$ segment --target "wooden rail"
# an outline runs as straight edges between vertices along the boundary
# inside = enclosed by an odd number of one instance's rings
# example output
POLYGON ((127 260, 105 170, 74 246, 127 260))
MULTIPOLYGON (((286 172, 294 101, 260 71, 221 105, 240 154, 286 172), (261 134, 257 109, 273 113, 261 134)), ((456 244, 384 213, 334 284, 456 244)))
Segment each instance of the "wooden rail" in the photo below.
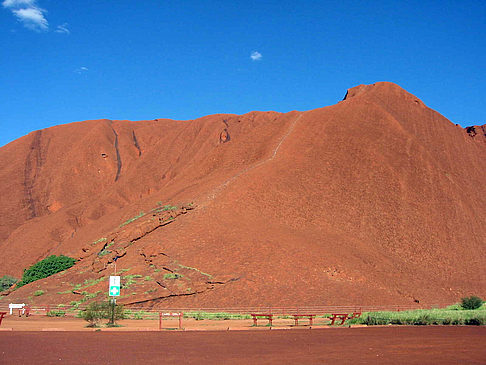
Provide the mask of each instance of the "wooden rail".
MULTIPOLYGON (((167 312, 180 312, 190 314, 199 312, 214 313, 244 314, 248 315, 252 313, 265 313, 277 315, 297 315, 301 314, 310 315, 325 315, 333 313, 375 312, 386 311, 399 311, 423 309, 438 308, 447 306, 445 305, 431 305, 427 306, 413 305, 395 305, 373 306, 360 305, 352 306, 316 306, 288 307, 221 307, 191 307, 193 308, 183 307, 162 308, 150 309, 139 307, 125 306, 125 309, 135 312, 139 311, 143 313, 154 315, 156 319, 160 311, 167 312)), ((61 307, 57 304, 45 304, 30 306, 30 315, 46 315, 51 311, 64 311, 67 316, 74 315, 80 310, 84 310, 87 306, 76 306, 64 305, 61 307)), ((8 311, 8 304, 0 304, 0 311, 8 311)))

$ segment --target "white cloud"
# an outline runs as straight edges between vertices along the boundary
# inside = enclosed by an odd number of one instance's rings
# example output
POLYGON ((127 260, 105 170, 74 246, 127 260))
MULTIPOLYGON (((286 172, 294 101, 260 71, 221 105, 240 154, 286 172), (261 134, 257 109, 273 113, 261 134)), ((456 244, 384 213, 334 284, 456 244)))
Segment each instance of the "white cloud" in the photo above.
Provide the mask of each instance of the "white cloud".
POLYGON ((254 61, 260 61, 262 58, 263 57, 261 53, 257 51, 253 51, 250 56, 250 58, 254 61))
POLYGON ((67 27, 68 23, 65 23, 61 25, 58 25, 55 31, 57 33, 70 34, 70 30, 67 27))
POLYGON ((28 8, 24 9, 12 10, 14 14, 23 24, 26 27, 33 30, 39 31, 48 29, 48 22, 43 14, 43 10, 36 8, 28 8))
POLYGON ((6 0, 1 4, 6 8, 8 8, 25 6, 29 7, 30 6, 34 6, 35 0, 6 0))
POLYGON ((74 72, 79 74, 89 71, 89 69, 87 67, 83 66, 81 67, 80 67, 74 70, 74 72))
POLYGON ((48 28, 48 22, 44 15, 47 11, 37 6, 36 0, 5 0, 2 4, 4 8, 11 10, 11 11, 25 27, 35 31, 46 31, 48 28))

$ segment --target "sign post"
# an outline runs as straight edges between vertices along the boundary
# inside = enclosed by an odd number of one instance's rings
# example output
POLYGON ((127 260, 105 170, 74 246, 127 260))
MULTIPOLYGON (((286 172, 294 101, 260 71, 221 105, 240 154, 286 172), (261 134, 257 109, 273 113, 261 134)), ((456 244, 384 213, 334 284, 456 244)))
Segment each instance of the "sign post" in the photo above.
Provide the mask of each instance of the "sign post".
POLYGON ((120 296, 120 276, 110 276, 109 283, 109 296, 114 298, 111 298, 111 324, 114 325, 115 321, 115 308, 116 300, 115 296, 120 296))
POLYGON ((119 296, 120 294, 120 276, 110 276, 109 283, 109 295, 113 297, 119 296))

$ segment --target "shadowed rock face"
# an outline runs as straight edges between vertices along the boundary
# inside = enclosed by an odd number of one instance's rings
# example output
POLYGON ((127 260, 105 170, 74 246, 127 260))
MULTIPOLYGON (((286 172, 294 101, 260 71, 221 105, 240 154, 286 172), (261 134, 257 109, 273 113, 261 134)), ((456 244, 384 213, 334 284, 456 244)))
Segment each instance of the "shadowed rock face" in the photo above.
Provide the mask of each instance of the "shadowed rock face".
POLYGON ((364 304, 451 303, 468 294, 486 295, 485 249, 486 235, 486 146, 485 125, 460 128, 393 83, 382 83, 353 87, 339 104, 305 112, 253 112, 243 115, 213 115, 190 121, 157 120, 136 122, 100 120, 74 123, 34 132, 0 148, 0 273, 21 277, 23 269, 48 255, 62 253, 80 259, 72 269, 13 291, 2 300, 21 300, 57 303, 92 300, 106 291, 106 278, 116 269, 122 272, 122 302, 152 307, 171 305, 210 306, 364 304), (28 298, 41 287, 45 292, 44 296, 28 298))

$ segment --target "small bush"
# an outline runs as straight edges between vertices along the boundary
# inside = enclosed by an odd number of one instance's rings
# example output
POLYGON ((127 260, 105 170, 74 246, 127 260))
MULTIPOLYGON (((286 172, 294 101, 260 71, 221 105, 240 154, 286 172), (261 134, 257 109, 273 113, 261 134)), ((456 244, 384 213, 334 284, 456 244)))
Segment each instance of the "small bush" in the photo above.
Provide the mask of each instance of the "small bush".
POLYGON ((111 253, 113 252, 109 250, 103 249, 103 250, 99 252, 97 256, 100 257, 102 257, 111 253))
POLYGON ((442 318, 441 324, 444 325, 450 325, 452 323, 452 319, 448 317, 443 319, 442 318))
POLYGON ((365 321, 364 321, 366 325, 384 325, 389 324, 389 322, 386 318, 382 318, 369 314, 365 319, 365 321))
POLYGON ((105 309, 102 304, 98 302, 94 302, 89 304, 87 308, 83 311, 81 313, 81 317, 87 321, 88 323, 88 327, 97 327, 102 319, 103 318, 105 317, 105 309))
POLYGON ((52 310, 48 312, 47 311, 47 316, 50 317, 64 317, 66 314, 66 312, 61 310, 52 310))
POLYGON ((421 314, 416 318, 414 319, 413 324, 414 325, 426 325, 430 324, 430 316, 426 314, 421 314))
POLYGON ((0 278, 0 292, 6 290, 11 287, 11 286, 17 282, 17 279, 13 277, 8 275, 4 275, 4 276, 0 278))
POLYGON ((183 277, 183 275, 176 273, 168 273, 163 276, 163 279, 168 280, 166 279, 171 279, 173 280, 178 279, 183 277))
POLYGON ((48 277, 52 275, 70 268, 75 264, 76 260, 72 258, 62 255, 58 256, 52 255, 45 259, 38 262, 30 267, 29 269, 25 270, 21 281, 17 284, 17 288, 32 282, 38 280, 48 277))
POLYGON ((461 299, 461 306, 463 309, 472 310, 477 309, 481 307, 483 303, 482 299, 476 296, 469 296, 471 297, 466 297, 461 299))
POLYGON ((42 290, 38 290, 34 292, 33 295, 36 296, 40 296, 44 294, 45 292, 42 290))
POLYGON ((462 318, 456 318, 452 320, 451 324, 454 325, 462 325, 464 322, 462 318))
POLYGON ((485 322, 484 318, 468 318, 470 319, 466 319, 464 322, 465 325, 478 325, 476 326, 484 325, 486 324, 486 320, 485 322))
MULTIPOLYGON (((98 327, 102 319, 107 319, 111 320, 112 314, 113 309, 111 303, 107 302, 91 302, 86 309, 81 312, 81 317, 89 323, 87 327, 98 327)), ((115 321, 124 318, 124 313, 122 305, 115 305, 114 312, 114 317, 115 321)))

